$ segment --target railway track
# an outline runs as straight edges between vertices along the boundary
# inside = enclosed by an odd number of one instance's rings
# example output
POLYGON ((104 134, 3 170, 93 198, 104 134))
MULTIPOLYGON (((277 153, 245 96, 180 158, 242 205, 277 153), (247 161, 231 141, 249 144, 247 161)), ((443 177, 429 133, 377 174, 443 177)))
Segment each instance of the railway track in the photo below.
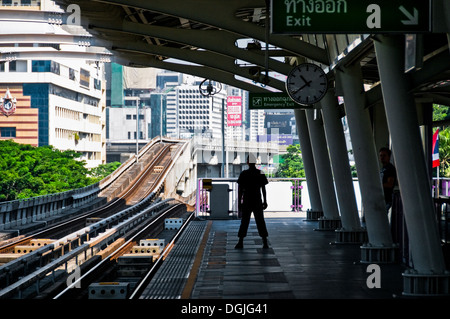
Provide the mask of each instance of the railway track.
MULTIPOLYGON (((76 250, 83 251, 84 256, 82 259, 87 261, 87 251, 102 258, 106 253, 99 254, 104 248, 109 246, 112 240, 108 234, 117 231, 116 226, 138 215, 146 215, 139 221, 144 224, 144 220, 151 219, 155 211, 151 211, 151 215, 141 213, 152 206, 160 191, 164 174, 171 160, 171 150, 178 145, 171 143, 165 143, 147 164, 137 178, 124 189, 116 199, 101 207, 80 215, 70 220, 10 242, 0 247, 0 258, 4 262, 0 267, 0 298, 22 298, 28 284, 37 286, 36 292, 31 294, 37 296, 41 295, 40 284, 35 283, 49 278, 48 273, 44 275, 44 269, 56 266, 51 271, 53 277, 56 269, 62 267, 54 260, 59 260, 67 267, 63 272, 68 273, 70 265, 70 254, 77 256, 76 250), (91 238, 99 237, 96 241, 91 238)), ((79 264, 79 257, 76 257, 75 264, 79 264)), ((86 267, 94 261, 90 261, 83 266, 86 267)), ((136 224, 133 229, 139 229, 136 224)), ((130 229, 126 233, 133 233, 130 229)), ((163 209, 159 206, 159 210, 163 209)))
POLYGON ((142 291, 142 287, 148 283, 169 253, 179 235, 192 218, 193 214, 187 215, 184 204, 175 204, 167 209, 151 222, 141 228, 126 240, 121 240, 115 249, 109 250, 104 258, 87 272, 75 279, 52 299, 128 299, 137 295, 142 291), (181 228, 177 229, 164 229, 165 222, 169 219, 181 219, 185 219, 181 228), (142 243, 149 242, 149 246, 142 243))

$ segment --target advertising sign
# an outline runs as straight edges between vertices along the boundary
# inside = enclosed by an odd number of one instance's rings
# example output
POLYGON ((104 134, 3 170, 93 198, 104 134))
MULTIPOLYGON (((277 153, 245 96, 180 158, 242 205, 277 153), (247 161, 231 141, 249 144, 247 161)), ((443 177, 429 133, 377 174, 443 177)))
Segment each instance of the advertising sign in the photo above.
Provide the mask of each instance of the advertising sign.
POLYGON ((353 0, 272 0, 272 33, 285 34, 324 33, 328 34, 345 33, 353 34, 388 33, 392 32, 399 33, 417 33, 430 31, 431 12, 429 0, 373 0, 367 1, 353 0))
POLYGON ((228 96, 227 99, 227 126, 241 126, 242 124, 242 97, 240 96, 228 96))

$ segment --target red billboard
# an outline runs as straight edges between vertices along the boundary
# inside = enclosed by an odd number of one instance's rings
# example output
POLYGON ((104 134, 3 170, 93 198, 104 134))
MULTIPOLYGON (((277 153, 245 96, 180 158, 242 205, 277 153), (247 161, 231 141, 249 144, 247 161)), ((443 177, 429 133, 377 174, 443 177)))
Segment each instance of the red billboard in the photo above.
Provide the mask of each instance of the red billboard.
POLYGON ((241 126, 242 124, 242 97, 240 96, 228 96, 227 99, 227 126, 241 126))

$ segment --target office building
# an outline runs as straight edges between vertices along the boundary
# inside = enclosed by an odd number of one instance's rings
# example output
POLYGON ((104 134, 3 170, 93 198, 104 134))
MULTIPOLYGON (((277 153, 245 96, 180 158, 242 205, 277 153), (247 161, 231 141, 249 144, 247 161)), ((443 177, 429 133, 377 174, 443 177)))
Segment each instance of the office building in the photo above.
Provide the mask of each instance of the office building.
MULTIPOLYGON (((103 63, 89 61, 79 58, 75 55, 71 58, 59 57, 59 53, 71 44, 59 45, 56 49, 54 44, 28 43, 2 43, 3 48, 13 47, 16 52, 28 52, 32 58, 11 57, 11 59, 0 64, 0 97, 5 98, 9 93, 12 100, 16 101, 14 112, 3 112, 0 116, 1 139, 13 139, 17 142, 39 146, 50 145, 60 150, 73 150, 82 154, 81 159, 86 161, 88 167, 94 167, 106 161, 104 77, 103 63)), ((45 34, 67 34, 59 25, 41 24, 31 20, 16 21, 12 19, 1 23, 4 34, 33 34, 41 31, 45 34)), ((51 10, 51 1, 14 1, 14 7, 26 10, 43 10, 47 5, 51 10)), ((0 9, 6 10, 13 5, 10 1, 1 1, 0 9)), ((82 53, 84 48, 74 45, 75 49, 82 53)))

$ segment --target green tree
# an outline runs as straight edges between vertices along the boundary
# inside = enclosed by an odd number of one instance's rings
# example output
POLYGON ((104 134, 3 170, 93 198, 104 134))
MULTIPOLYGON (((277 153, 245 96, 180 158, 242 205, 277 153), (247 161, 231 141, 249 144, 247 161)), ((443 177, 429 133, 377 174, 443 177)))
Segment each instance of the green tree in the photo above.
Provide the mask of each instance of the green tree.
POLYGON ((120 162, 110 162, 112 163, 102 164, 97 167, 93 168, 89 171, 89 174, 96 182, 101 180, 109 175, 115 171, 121 164, 120 162))
POLYGON ((449 107, 445 106, 446 105, 433 104, 433 121, 438 121, 446 119, 448 116, 448 111, 449 107))
MULTIPOLYGON (((450 177, 450 127, 439 127, 439 156, 440 160, 439 175, 442 177, 450 177)), ((433 104, 433 121, 441 121, 449 117, 449 107, 444 105, 433 104)), ((435 132, 437 128, 433 129, 433 133, 435 132)))
POLYGON ((15 143, 13 140, 2 140, 0 143, 0 201, 6 201, 56 193, 87 186, 97 182, 118 167, 121 163, 115 163, 103 165, 97 169, 86 169, 86 161, 80 160, 81 154, 72 150, 60 151, 51 146, 33 147, 29 145, 15 143))
POLYGON ((287 154, 284 154, 281 156, 282 158, 280 165, 276 173, 276 177, 297 178, 305 177, 304 167, 299 143, 295 145, 291 145, 287 147, 287 154))

